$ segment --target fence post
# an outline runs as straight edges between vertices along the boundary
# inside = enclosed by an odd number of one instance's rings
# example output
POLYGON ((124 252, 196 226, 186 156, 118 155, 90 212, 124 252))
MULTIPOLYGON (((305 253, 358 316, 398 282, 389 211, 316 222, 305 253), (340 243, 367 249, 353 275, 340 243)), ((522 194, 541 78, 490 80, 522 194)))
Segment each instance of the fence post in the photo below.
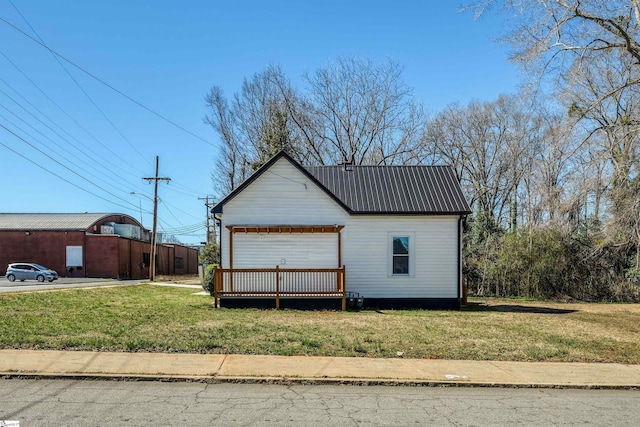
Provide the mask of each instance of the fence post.
POLYGON ((279 309, 280 307, 280 303, 279 284, 279 267, 277 264, 276 266, 275 272, 276 276, 276 309, 279 309))

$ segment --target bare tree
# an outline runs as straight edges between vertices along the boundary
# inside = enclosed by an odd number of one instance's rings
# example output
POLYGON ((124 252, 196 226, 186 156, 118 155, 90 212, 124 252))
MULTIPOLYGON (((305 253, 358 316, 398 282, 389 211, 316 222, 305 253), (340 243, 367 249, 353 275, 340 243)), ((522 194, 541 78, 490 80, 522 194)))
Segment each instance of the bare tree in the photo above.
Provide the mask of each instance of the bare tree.
POLYGON ((429 147, 432 153, 432 161, 436 163, 442 162, 453 165, 476 213, 490 227, 514 222, 518 214, 518 188, 532 167, 535 155, 539 152, 540 142, 538 140, 541 128, 538 118, 521 97, 511 96, 501 96, 496 102, 471 102, 466 108, 455 105, 450 106, 427 122, 425 134, 425 145, 429 147))
POLYGON ((595 192, 597 200, 602 191, 599 181, 604 178, 608 184, 604 189, 609 201, 609 230, 607 243, 620 247, 627 247, 630 252, 640 244, 636 215, 640 197, 640 119, 640 86, 627 84, 636 79, 637 72, 636 67, 629 63, 629 58, 618 58, 610 56, 594 56, 588 67, 573 69, 564 78, 565 99, 569 106, 569 112, 577 117, 582 125, 589 131, 585 143, 589 145, 592 158, 596 165, 597 178, 595 192))
MULTIPOLYGON (((499 7, 506 17, 505 23, 509 29, 504 39, 515 49, 512 55, 512 59, 522 64, 527 71, 538 78, 560 78, 570 70, 588 68, 594 57, 610 57, 625 63, 630 67, 637 69, 640 65, 640 0, 487 0, 464 9, 474 9, 476 16, 481 16, 491 6, 499 7)), ((640 78, 637 76, 603 93, 590 105, 585 105, 585 111, 628 86, 634 86, 640 84, 640 78)))
POLYGON ((284 150, 295 156, 297 149, 297 128, 291 120, 287 110, 285 97, 295 98, 295 94, 289 85, 284 88, 276 86, 273 82, 284 81, 284 74, 280 68, 275 66, 269 66, 264 71, 254 74, 251 79, 245 79, 240 92, 235 94, 233 106, 237 119, 238 129, 248 153, 252 170, 256 169, 279 151, 284 150))
MULTIPOLYGON (((601 248, 607 247, 606 254, 616 253, 611 264, 621 271, 634 263, 630 260, 635 256, 636 270, 640 261, 640 231, 637 227, 640 183, 639 149, 640 122, 637 118, 640 112, 640 0, 491 0, 475 5, 477 14, 481 14, 490 6, 498 6, 509 15, 506 22, 510 29, 505 39, 515 50, 512 59, 518 62, 538 81, 554 82, 556 95, 562 100, 575 125, 571 133, 585 135, 574 151, 583 162, 574 166, 584 177, 581 193, 582 203, 572 199, 570 205, 559 209, 574 218, 577 210, 582 209, 586 218, 589 214, 587 207, 589 199, 593 199, 593 213, 595 218, 604 218, 607 222, 605 239, 600 239, 601 248)), ((555 203, 550 192, 548 201, 555 203)), ((567 151, 560 145, 561 155, 567 151)))
POLYGON ((322 163, 333 163, 352 162, 356 164, 383 164, 409 162, 422 132, 423 116, 421 105, 414 101, 411 88, 401 80, 401 69, 398 64, 390 60, 382 64, 377 64, 368 59, 340 58, 333 63, 305 76, 307 87, 306 105, 311 116, 305 123, 310 127, 309 131, 321 148, 316 150, 322 158, 322 163))
POLYGON ((419 143, 424 123, 423 107, 413 99, 412 90, 401 80, 401 68, 391 60, 381 64, 354 58, 341 58, 334 63, 304 77, 307 85, 302 93, 295 90, 280 68, 271 66, 245 80, 240 91, 234 95, 231 105, 227 102, 219 88, 214 87, 206 98, 210 113, 205 120, 219 135, 223 145, 214 177, 214 183, 221 192, 230 191, 246 178, 247 174, 256 169, 281 149, 306 164, 334 164, 348 162, 359 164, 399 164, 420 163, 424 157, 419 143))
POLYGON ((237 123, 235 115, 231 110, 225 97, 222 90, 215 85, 204 99, 211 113, 205 116, 205 123, 211 125, 218 135, 222 144, 222 147, 216 159, 216 169, 211 176, 214 187, 221 196, 234 190, 246 177, 248 172, 246 168, 247 160, 237 134, 237 123))
POLYGON ((295 94, 286 81, 280 68, 271 66, 262 71, 253 75, 251 79, 245 79, 240 92, 236 93, 230 106, 220 87, 214 86, 206 97, 206 102, 210 112, 205 118, 205 122, 212 126, 222 142, 222 149, 216 164, 216 169, 212 176, 217 192, 224 194, 233 190, 251 173, 279 151, 284 150, 295 156, 298 151, 299 129, 291 119, 286 104, 295 98, 295 94), (279 81, 283 86, 279 86, 274 83, 279 81))

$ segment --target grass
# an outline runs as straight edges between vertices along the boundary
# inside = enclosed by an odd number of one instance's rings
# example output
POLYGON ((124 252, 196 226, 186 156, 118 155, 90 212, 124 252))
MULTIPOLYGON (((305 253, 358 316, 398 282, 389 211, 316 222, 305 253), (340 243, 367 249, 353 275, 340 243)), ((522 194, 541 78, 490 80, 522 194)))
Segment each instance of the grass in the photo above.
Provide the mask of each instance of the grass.
POLYGON ((513 300, 472 300, 470 306, 459 312, 443 311, 397 310, 348 312, 236 309, 214 309, 210 297, 194 295, 192 289, 140 285, 123 287, 64 290, 0 295, 0 348, 56 349, 118 351, 350 356, 421 358, 532 361, 615 362, 640 364, 640 304, 566 304, 513 300))

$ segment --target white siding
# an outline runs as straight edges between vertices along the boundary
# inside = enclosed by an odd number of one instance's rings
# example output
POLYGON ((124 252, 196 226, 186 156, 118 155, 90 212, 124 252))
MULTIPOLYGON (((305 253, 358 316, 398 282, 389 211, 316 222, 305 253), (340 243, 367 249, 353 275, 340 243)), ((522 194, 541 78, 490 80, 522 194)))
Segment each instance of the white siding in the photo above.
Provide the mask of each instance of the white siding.
MULTIPOLYGON (((458 298, 458 216, 351 216, 283 157, 244 190, 224 206, 222 218, 222 265, 229 267, 229 232, 224 226, 231 225, 344 225, 342 232, 342 262, 346 267, 346 283, 348 292, 358 292, 366 298, 458 298), (391 276, 390 271, 390 252, 389 235, 412 235, 412 270, 410 276, 391 276)), ((337 262, 337 236, 333 234, 290 234, 278 236, 236 233, 234 237, 234 267, 273 267, 286 260, 284 267, 314 268, 335 267, 337 262)))
POLYGON ((330 225, 345 219, 348 215, 335 201, 286 160, 282 158, 258 178, 253 183, 224 206, 224 215, 228 218, 233 218, 233 224, 241 224, 252 225, 261 224, 330 225))
POLYGON ((234 268, 273 268, 277 265, 284 268, 338 268, 337 251, 337 234, 246 234, 238 233, 234 235, 233 249, 234 268))
POLYGON ((458 269, 457 256, 458 252, 457 237, 458 218, 445 216, 441 217, 422 216, 418 217, 398 216, 355 216, 350 218, 343 232, 343 262, 346 267, 346 280, 348 291, 360 293, 366 297, 375 298, 458 298, 458 269), (390 235, 409 235, 413 240, 411 258, 411 274, 407 276, 394 276, 390 274, 390 235))

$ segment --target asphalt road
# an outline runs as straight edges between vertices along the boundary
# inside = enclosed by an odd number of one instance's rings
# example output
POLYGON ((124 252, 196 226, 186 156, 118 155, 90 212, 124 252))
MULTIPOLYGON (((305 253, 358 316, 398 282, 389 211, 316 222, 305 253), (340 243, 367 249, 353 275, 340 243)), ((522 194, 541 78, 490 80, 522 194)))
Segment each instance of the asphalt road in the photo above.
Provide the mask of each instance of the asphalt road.
POLYGON ((525 425, 596 425, 619 426, 640 425, 640 391, 614 390, 458 388, 358 386, 237 384, 225 383, 221 384, 69 380, 6 380, 0 380, 0 420, 16 420, 23 426, 63 425, 68 426, 139 426, 162 425, 198 426, 221 425, 345 426, 374 425, 500 426, 525 425))
POLYGON ((32 291, 37 290, 57 289, 79 287, 102 286, 125 285, 132 285, 140 283, 143 280, 128 280, 124 281, 112 279, 80 278, 60 278, 52 282, 48 282, 40 283, 34 280, 9 282, 3 275, 0 279, 0 292, 32 291))

